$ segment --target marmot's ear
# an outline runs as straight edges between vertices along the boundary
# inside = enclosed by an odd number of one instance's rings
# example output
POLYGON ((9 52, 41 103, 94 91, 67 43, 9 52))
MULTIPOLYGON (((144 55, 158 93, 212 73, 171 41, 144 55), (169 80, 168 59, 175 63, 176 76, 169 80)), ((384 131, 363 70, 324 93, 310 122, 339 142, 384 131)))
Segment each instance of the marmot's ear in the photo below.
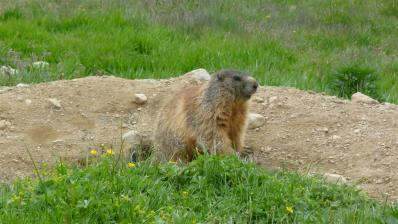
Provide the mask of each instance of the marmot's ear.
POLYGON ((216 73, 217 80, 219 81, 223 81, 224 80, 224 76, 221 72, 217 72, 219 73, 216 73))

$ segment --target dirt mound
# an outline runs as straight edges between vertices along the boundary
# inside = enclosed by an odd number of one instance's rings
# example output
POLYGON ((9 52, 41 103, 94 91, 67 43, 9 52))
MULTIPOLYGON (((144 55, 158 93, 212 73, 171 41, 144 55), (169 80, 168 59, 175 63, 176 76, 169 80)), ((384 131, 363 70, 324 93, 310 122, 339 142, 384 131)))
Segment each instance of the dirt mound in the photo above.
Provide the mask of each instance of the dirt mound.
MULTIPOLYGON (((254 157, 258 163, 271 168, 283 167, 325 173, 336 173, 344 176, 350 181, 379 199, 388 194, 389 200, 396 200, 398 196, 398 174, 398 106, 387 104, 358 104, 332 97, 283 87, 261 87, 253 99, 251 112, 262 114, 266 120, 266 124, 248 131, 246 144, 254 149, 254 157)), ((88 77, 67 81, 58 81, 24 87, 0 87, 0 168, 0 180, 5 181, 32 173, 32 166, 25 147, 29 147, 36 161, 52 163, 61 157, 74 160, 91 147, 103 143, 117 144, 120 139, 120 133, 134 130, 151 134, 155 118, 163 101, 178 87, 191 82, 183 77, 167 80, 129 80, 112 77, 88 77), (133 103, 134 93, 143 93, 148 97, 148 103, 143 105, 133 103)))

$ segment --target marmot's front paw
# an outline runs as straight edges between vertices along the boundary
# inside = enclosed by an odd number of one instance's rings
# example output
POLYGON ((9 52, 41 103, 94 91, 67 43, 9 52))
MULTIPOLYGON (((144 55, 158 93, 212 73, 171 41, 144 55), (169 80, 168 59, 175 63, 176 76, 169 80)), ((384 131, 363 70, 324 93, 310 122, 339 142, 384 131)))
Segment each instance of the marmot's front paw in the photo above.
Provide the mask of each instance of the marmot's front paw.
POLYGON ((242 150, 241 152, 240 150, 239 156, 242 158, 248 158, 252 156, 254 152, 254 151, 251 147, 247 146, 245 146, 242 150))

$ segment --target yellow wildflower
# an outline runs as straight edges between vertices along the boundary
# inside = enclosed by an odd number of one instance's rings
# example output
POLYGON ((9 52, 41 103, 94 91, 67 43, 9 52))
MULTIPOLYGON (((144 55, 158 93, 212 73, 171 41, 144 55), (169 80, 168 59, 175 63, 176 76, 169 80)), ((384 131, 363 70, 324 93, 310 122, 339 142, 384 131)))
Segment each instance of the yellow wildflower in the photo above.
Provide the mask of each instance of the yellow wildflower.
POLYGON ((169 161, 169 164, 174 165, 178 164, 174 161, 169 161))
POLYGON ((189 193, 187 191, 183 191, 182 193, 183 197, 188 197, 189 193))
POLYGON ((129 162, 128 165, 129 168, 135 168, 136 166, 136 164, 132 162, 129 162))
POLYGON ((112 149, 108 149, 107 151, 106 149, 106 154, 110 156, 114 154, 113 150, 112 149))
POLYGON ((93 149, 90 151, 90 154, 94 156, 97 155, 97 150, 93 149))
POLYGON ((264 18, 269 19, 271 18, 271 15, 268 15, 264 18))
POLYGON ((291 207, 286 207, 286 211, 290 214, 294 212, 293 208, 291 207))

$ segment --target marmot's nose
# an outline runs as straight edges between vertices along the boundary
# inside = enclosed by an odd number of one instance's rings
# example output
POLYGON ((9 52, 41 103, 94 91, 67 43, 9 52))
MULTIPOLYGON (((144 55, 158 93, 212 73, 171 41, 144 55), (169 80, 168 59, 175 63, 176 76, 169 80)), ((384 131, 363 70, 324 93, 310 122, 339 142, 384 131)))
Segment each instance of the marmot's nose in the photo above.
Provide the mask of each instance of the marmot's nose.
POLYGON ((258 87, 258 83, 256 81, 253 85, 253 89, 256 90, 258 87))

